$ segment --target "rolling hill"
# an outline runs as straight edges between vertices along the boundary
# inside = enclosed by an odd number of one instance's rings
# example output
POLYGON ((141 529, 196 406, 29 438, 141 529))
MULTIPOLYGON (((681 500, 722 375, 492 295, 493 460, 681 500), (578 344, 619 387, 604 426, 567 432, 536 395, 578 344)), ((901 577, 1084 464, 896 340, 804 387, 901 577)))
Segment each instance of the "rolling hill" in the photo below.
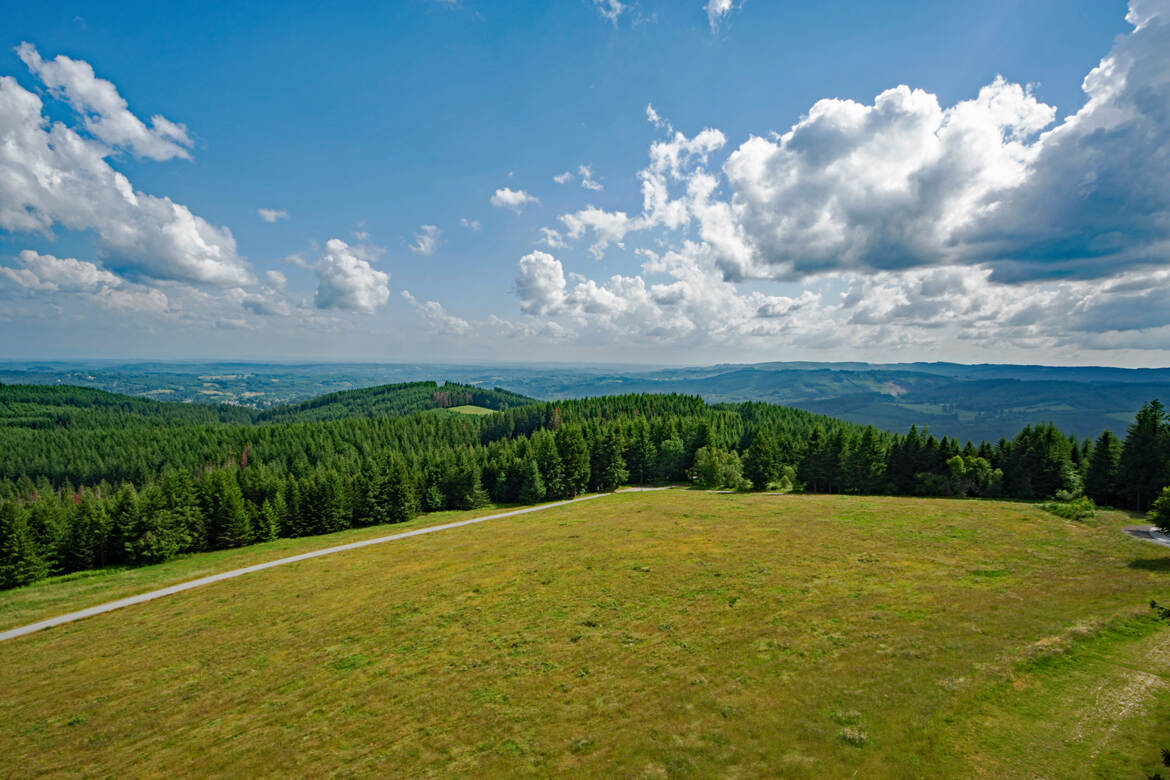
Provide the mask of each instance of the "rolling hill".
POLYGON ((0 364, 0 382, 80 385, 164 400, 224 402, 314 419, 313 415, 338 414, 347 402, 342 397, 333 409, 303 405, 322 395, 386 384, 411 384, 440 377, 475 388, 492 388, 542 400, 629 393, 679 393, 700 395, 709 402, 765 401, 790 405, 864 424, 905 432, 912 425, 929 428, 935 435, 975 440, 1009 437, 1026 424, 1047 420, 1080 437, 1094 437, 1108 427, 1120 436, 1142 402, 1155 398, 1170 399, 1170 369, 905 363, 895 364, 780 362, 668 368, 629 366, 550 365, 359 364, 163 363, 12 363, 0 364), (301 407, 295 412, 273 409, 291 404, 301 407))
MULTIPOLYGON (((1146 602, 1164 596, 1167 554, 1120 533, 1121 513, 1072 524, 1020 503, 897 498, 741 495, 670 491, 621 495, 291 564, 0 643, 0 767, 6 775, 172 775, 189 773, 193 757, 227 775, 462 775, 893 777, 1126 777, 1155 769, 1159 747, 1170 742, 1170 628, 1152 618, 1146 602)), ((33 619, 204 573, 371 535, 379 529, 357 529, 326 538, 288 540, 0 593, 0 624, 33 619)))

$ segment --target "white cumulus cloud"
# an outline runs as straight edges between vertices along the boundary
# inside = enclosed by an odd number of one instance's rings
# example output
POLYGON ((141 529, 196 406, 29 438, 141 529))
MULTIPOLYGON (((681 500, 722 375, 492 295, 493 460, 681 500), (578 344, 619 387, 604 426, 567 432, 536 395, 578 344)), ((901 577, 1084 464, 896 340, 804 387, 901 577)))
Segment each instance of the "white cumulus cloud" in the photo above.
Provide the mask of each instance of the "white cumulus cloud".
POLYGON ((23 289, 44 294, 61 293, 78 295, 106 308, 151 314, 170 314, 170 301, 163 291, 146 286, 130 283, 90 262, 44 254, 31 250, 22 250, 17 257, 18 267, 0 266, 0 281, 5 279, 23 289))
POLYGON ((265 223, 274 223, 283 219, 288 219, 289 215, 286 209, 280 209, 261 208, 257 210, 260 217, 265 223))
POLYGON ((389 300, 389 274, 373 268, 368 260, 360 255, 356 249, 340 239, 333 238, 326 242, 323 254, 315 269, 318 279, 318 286, 315 297, 315 305, 322 309, 344 309, 371 313, 389 300))
POLYGON ((67 102, 81 117, 88 132, 109 146, 126 149, 138 156, 158 160, 167 160, 175 157, 189 158, 188 148, 193 145, 184 125, 172 122, 161 115, 154 115, 149 127, 128 109, 128 105, 111 82, 96 77, 93 68, 86 62, 59 55, 51 61, 44 60, 32 44, 25 42, 16 47, 17 54, 33 74, 39 78, 54 96, 67 102))
POLYGON ((92 290, 105 286, 119 286, 124 282, 116 275, 102 269, 92 263, 71 258, 59 258, 52 255, 38 253, 32 250, 24 250, 17 256, 22 268, 0 267, 0 274, 21 286, 29 289, 53 291, 75 291, 92 290))
POLYGON ((528 204, 539 203, 539 199, 524 190, 515 190, 505 187, 496 190, 490 199, 491 205, 498 208, 509 208, 518 214, 528 204))
MULTIPOLYGON (((228 228, 216 228, 178 202, 136 191, 127 178, 106 161, 116 151, 109 143, 125 144, 146 156, 166 157, 169 152, 140 138, 123 137, 109 127, 98 132, 103 114, 88 117, 97 140, 88 138, 63 123, 48 120, 40 97, 22 88, 14 78, 0 76, 0 229, 49 235, 56 226, 78 231, 91 230, 96 234, 96 254, 109 269, 130 277, 175 280, 225 286, 251 283, 252 274, 238 253, 234 239, 228 228)), ((97 97, 77 97, 84 106, 96 105, 97 97)))
POLYGON ((538 315, 553 312, 559 309, 564 299, 566 283, 562 265, 554 256, 542 251, 536 251, 522 257, 519 263, 519 274, 515 284, 517 294, 521 302, 521 307, 525 312, 538 315))

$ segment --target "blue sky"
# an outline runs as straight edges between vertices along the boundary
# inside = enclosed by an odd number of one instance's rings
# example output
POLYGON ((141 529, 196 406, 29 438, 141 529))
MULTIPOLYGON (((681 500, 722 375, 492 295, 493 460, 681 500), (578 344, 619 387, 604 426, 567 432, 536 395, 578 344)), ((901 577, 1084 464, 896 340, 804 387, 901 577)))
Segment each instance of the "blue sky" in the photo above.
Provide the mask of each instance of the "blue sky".
POLYGON ((1170 356, 1170 165, 1163 151, 1170 129, 1170 10, 1166 1, 936 3, 624 2, 581 0, 548 3, 411 0, 376 4, 136 4, 4 3, 0 49, 0 130, 9 151, 0 158, 0 358, 86 357, 414 360, 576 360, 667 363, 816 358, 1163 365, 1170 356))

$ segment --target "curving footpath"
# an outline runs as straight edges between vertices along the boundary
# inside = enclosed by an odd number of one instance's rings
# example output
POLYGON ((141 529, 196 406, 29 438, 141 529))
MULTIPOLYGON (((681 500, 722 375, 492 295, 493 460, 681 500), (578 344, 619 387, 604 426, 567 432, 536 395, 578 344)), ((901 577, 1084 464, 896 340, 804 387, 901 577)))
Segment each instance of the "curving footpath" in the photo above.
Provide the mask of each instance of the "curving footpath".
MULTIPOLYGON (((258 571, 346 551, 465 526, 549 509, 602 497, 613 493, 596 494, 438 525, 321 549, 200 578, 138 595, 125 598, 0 632, 0 642, 36 632, 41 630, 127 607, 258 571)), ((639 492, 661 490, 666 488, 630 488, 616 492, 639 492)))
POLYGON ((1159 531, 1157 526, 1128 526, 1123 529, 1124 532, 1133 537, 1139 539, 1170 547, 1170 536, 1159 531))

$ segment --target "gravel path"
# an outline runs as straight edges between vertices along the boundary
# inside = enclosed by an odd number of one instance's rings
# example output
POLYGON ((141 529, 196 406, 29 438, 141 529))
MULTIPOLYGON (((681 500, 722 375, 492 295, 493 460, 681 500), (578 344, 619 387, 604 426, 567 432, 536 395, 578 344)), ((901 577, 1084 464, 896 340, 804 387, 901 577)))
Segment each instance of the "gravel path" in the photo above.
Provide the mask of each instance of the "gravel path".
POLYGON ((1170 536, 1158 531, 1156 527, 1152 526, 1127 526, 1123 530, 1128 534, 1136 538, 1152 542, 1170 547, 1170 536))
MULTIPOLYGON (((394 534, 326 548, 216 574, 114 601, 0 632, 0 642, 36 632, 44 629, 112 611, 266 569, 332 554, 411 537, 443 531, 483 522, 521 515, 603 497, 610 494, 595 494, 455 522, 421 528, 394 534)), ((666 488, 630 488, 616 492, 639 492, 661 490, 666 488)))

